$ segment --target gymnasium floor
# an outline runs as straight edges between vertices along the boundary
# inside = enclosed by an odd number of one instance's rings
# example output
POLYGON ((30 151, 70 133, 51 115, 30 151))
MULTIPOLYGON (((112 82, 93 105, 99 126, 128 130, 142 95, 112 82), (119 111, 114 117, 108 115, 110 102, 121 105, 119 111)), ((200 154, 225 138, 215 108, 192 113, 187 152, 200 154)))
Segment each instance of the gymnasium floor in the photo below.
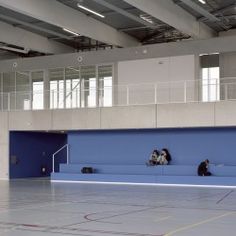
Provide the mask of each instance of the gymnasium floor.
POLYGON ((162 235, 169 236, 173 235, 190 236, 210 236, 235 235, 236 227, 236 189, 199 188, 181 187, 138 186, 118 185, 89 184, 67 183, 50 183, 49 180, 30 180, 0 181, 0 236, 51 236, 60 235, 103 236, 158 236, 162 235))

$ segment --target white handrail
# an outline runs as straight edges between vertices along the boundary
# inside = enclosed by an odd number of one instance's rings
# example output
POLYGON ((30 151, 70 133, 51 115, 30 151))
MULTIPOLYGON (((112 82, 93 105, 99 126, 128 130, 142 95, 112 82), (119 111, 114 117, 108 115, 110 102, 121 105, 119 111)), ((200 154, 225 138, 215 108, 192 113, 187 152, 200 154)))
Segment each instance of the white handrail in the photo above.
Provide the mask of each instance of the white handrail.
POLYGON ((24 102, 26 98, 31 103, 39 101, 40 105, 36 107, 33 106, 29 108, 33 110, 40 109, 48 109, 46 108, 55 109, 64 108, 64 109, 88 107, 96 107, 103 106, 103 104, 92 102, 88 104, 91 90, 91 99, 105 99, 105 90, 108 89, 113 92, 106 95, 109 99, 113 99, 113 103, 107 106, 114 106, 156 104, 176 103, 180 102, 184 103, 191 102, 203 102, 212 101, 210 102, 225 100, 236 100, 236 78, 232 77, 215 79, 211 81, 205 80, 189 80, 167 81, 152 83, 126 84, 127 85, 122 84, 103 87, 104 88, 97 87, 86 89, 81 89, 81 87, 77 93, 77 83, 67 95, 63 90, 55 90, 29 91, 14 91, 7 93, 0 93, 1 110, 29 110, 28 106, 24 102), (197 94, 198 89, 201 89, 202 93, 201 98, 197 94), (76 95, 70 96, 75 91, 76 91, 76 95), (41 102, 45 101, 44 106, 41 102), (67 100, 69 97, 68 103, 67 105, 67 100))
POLYGON ((69 144, 65 144, 64 146, 59 149, 54 153, 53 152, 52 159, 52 172, 55 173, 55 155, 57 154, 65 148, 67 149, 67 162, 65 163, 69 164, 69 144))

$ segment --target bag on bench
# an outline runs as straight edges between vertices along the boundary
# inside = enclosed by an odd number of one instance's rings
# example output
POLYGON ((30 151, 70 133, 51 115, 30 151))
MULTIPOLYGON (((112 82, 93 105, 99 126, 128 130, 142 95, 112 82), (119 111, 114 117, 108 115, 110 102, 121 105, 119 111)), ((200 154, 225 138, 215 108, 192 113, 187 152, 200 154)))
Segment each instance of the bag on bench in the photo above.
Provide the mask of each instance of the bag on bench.
POLYGON ((81 173, 85 174, 89 174, 94 173, 94 171, 92 167, 84 167, 81 169, 81 173))

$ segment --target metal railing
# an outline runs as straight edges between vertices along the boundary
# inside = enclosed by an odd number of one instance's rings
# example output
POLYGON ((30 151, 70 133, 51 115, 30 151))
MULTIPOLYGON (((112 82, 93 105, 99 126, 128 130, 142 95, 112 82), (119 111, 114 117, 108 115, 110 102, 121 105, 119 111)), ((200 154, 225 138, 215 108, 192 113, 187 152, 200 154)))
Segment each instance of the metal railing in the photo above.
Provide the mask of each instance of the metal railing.
POLYGON ((55 155, 62 151, 62 150, 66 148, 66 164, 69 164, 69 144, 65 144, 64 146, 59 149, 54 153, 53 152, 52 159, 52 172, 55 173, 55 155))
POLYGON ((37 91, 33 92, 31 91, 21 92, 23 91, 4 93, 0 93, 0 110, 4 111, 17 110, 29 110, 52 109, 69 109, 74 108, 97 107, 123 106, 136 105, 160 104, 175 103, 204 102, 212 102, 226 100, 236 100, 236 78, 226 78, 222 79, 216 79, 211 81, 197 80, 161 82, 155 83, 134 84, 124 85, 115 85, 111 87, 106 87, 100 88, 92 87, 88 89, 81 89, 77 88, 72 90, 65 90, 37 91))

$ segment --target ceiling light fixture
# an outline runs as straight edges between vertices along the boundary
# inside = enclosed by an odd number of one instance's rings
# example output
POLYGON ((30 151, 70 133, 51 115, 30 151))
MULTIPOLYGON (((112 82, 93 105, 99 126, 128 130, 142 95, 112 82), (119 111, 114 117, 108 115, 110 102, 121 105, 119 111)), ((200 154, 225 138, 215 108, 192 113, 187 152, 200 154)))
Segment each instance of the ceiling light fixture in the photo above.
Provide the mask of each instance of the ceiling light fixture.
POLYGON ((80 36, 81 35, 77 33, 66 28, 63 28, 63 30, 72 34, 76 36, 80 36))
POLYGON ((200 3, 205 4, 206 4, 206 1, 204 0, 198 0, 200 3))
POLYGON ((154 23, 151 17, 151 16, 144 14, 140 14, 140 16, 139 17, 149 23, 152 24, 154 23))
POLYGON ((30 50, 25 48, 23 49, 16 48, 8 46, 4 46, 0 45, 0 49, 11 51, 25 54, 28 54, 30 50))
POLYGON ((101 14, 86 7, 78 3, 77 6, 82 9, 89 12, 102 18, 105 18, 105 16, 101 14))

